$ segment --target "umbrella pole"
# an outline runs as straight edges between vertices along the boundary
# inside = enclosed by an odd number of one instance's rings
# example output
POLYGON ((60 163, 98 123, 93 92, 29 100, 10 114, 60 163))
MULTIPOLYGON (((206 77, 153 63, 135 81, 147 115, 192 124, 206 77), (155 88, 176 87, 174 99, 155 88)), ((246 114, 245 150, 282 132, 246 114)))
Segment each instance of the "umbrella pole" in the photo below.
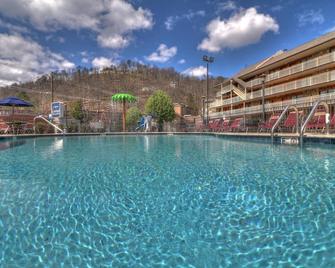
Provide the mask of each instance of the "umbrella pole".
POLYGON ((12 114, 11 118, 12 116, 11 121, 11 129, 12 127, 11 131, 14 133, 12 134, 15 134, 14 119, 14 105, 12 105, 12 114))

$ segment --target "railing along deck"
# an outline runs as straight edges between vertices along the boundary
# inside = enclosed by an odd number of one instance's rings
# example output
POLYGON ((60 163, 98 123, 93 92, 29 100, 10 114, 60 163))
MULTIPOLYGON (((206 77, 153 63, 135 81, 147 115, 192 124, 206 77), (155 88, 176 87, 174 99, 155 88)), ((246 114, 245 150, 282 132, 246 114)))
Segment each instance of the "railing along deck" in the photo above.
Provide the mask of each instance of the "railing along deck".
MULTIPOLYGON (((264 88, 264 96, 269 96, 280 93, 287 92, 307 87, 325 83, 335 81, 335 70, 331 71, 327 71, 316 75, 310 76, 290 82, 270 87, 264 88)), ((210 104, 210 108, 213 108, 237 103, 243 100, 239 97, 234 97, 234 98, 223 100, 218 100, 210 104)), ((246 94, 246 100, 250 100, 262 97, 262 89, 254 92, 246 94)))
MULTIPOLYGON (((328 93, 326 94, 316 95, 288 100, 272 103, 265 103, 265 112, 278 111, 283 110, 286 106, 291 105, 295 105, 297 108, 308 107, 312 106, 317 100, 325 101, 331 103, 335 103, 335 93, 328 93)), ((254 106, 239 109, 235 109, 230 111, 224 112, 211 113, 209 114, 211 118, 227 117, 232 116, 244 115, 262 113, 262 105, 256 105, 254 106)))

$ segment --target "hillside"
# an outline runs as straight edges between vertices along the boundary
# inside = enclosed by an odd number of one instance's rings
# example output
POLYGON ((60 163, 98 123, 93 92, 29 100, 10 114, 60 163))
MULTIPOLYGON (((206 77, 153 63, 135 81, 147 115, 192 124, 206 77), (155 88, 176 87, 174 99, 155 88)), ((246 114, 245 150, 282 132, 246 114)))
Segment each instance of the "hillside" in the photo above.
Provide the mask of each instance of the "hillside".
MULTIPOLYGON (((161 89, 168 93, 172 98, 174 102, 183 103, 187 105, 191 108, 193 114, 197 114, 201 106, 201 96, 206 95, 206 82, 205 77, 201 79, 186 76, 176 72, 173 68, 161 69, 156 67, 144 65, 137 62, 127 61, 117 66, 112 66, 102 70, 81 68, 81 66, 70 72, 63 71, 43 76, 35 81, 19 84, 1 88, 0 93, 1 97, 12 95, 18 95, 30 100, 34 103, 36 111, 47 114, 51 100, 51 88, 53 87, 54 100, 69 102, 80 99, 84 100, 88 108, 96 103, 108 105, 112 94, 119 92, 126 92, 131 93, 138 97, 137 105, 142 109, 146 100, 150 94, 157 89, 161 89)), ((211 77, 209 82, 210 86, 210 96, 213 97, 215 93, 213 89, 213 85, 223 81, 223 77, 213 78, 211 77)))

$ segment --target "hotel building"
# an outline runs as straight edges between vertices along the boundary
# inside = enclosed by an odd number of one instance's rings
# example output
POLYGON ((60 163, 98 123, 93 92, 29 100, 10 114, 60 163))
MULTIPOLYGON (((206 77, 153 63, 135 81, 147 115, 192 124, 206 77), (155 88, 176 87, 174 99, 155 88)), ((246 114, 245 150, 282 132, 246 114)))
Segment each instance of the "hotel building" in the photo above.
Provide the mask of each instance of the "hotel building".
POLYGON ((326 102, 331 108, 335 101, 335 32, 331 32, 316 39, 291 50, 285 51, 279 51, 272 56, 244 69, 226 81, 216 86, 218 90, 215 100, 209 104, 209 115, 210 119, 223 118, 256 118, 266 120, 270 114, 282 111, 289 105, 293 105, 300 110, 310 109, 316 101, 320 100, 326 102))

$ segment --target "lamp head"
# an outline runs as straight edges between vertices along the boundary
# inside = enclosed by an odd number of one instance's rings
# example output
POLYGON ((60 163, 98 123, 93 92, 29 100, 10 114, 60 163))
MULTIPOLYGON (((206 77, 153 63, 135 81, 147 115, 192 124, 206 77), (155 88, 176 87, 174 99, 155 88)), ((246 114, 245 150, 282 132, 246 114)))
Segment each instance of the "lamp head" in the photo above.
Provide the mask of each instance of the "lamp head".
POLYGON ((214 57, 209 56, 205 55, 203 57, 203 61, 205 61, 209 63, 212 63, 214 61, 214 57))

